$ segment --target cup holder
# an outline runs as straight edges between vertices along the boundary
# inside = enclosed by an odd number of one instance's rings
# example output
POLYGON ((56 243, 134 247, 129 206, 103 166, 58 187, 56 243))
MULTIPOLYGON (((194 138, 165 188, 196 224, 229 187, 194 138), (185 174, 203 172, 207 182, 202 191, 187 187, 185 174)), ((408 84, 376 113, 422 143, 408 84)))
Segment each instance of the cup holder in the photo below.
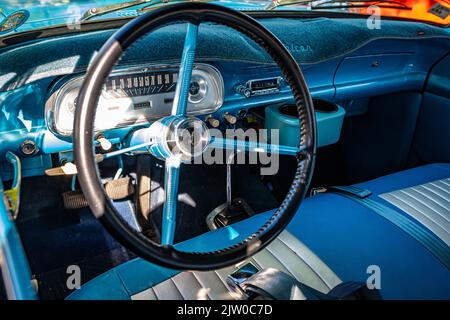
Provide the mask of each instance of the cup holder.
MULTIPOLYGON (((265 107, 265 122, 264 127, 271 130, 274 129, 279 130, 279 143, 282 145, 297 147, 299 143, 299 123, 296 105, 292 104, 286 104, 282 105, 276 104, 265 107)), ((330 145, 336 143, 339 139, 343 122, 345 115, 345 111, 341 106, 324 100, 314 99, 313 103, 315 111, 315 116, 317 132, 317 146, 320 147, 330 145)))
MULTIPOLYGON (((336 104, 323 100, 313 100, 313 102, 314 108, 316 112, 330 113, 338 111, 338 107, 336 104)), ((297 109, 296 105, 290 104, 286 105, 280 106, 279 110, 281 114, 292 117, 297 117, 298 115, 297 109)))

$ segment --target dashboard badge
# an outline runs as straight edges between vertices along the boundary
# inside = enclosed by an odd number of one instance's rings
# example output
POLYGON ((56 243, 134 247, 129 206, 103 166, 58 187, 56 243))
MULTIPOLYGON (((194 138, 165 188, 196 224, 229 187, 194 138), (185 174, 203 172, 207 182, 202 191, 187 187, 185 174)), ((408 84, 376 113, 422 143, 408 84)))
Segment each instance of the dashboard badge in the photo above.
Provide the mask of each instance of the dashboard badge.
POLYGON ((25 10, 21 10, 13 12, 13 13, 6 16, 0 9, 0 12, 4 17, 3 21, 0 22, 0 35, 3 34, 7 33, 11 31, 14 31, 26 22, 30 15, 29 11, 25 10))

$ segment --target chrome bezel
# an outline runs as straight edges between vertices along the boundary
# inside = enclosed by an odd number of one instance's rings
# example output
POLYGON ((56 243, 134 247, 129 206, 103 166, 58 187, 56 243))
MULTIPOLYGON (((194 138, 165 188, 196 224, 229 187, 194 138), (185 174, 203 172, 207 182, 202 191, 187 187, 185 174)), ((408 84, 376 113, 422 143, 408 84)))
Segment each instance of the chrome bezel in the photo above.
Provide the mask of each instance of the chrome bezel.
MULTIPOLYGON (((74 86, 81 87, 85 75, 78 75, 68 80, 61 86, 52 93, 46 102, 45 109, 45 118, 48 129, 56 136, 65 140, 72 136, 73 130, 68 130, 58 127, 58 113, 66 93, 73 89, 74 86)), ((213 83, 207 85, 214 85, 217 95, 210 107, 199 110, 189 111, 189 106, 203 102, 204 98, 193 101, 189 98, 187 115, 194 116, 214 113, 222 106, 224 99, 224 82, 221 73, 213 66, 209 64, 199 63, 194 65, 193 73, 197 70, 203 71, 210 75, 213 83)), ((128 67, 124 66, 116 69, 111 72, 111 76, 129 75, 133 75, 150 71, 178 71, 180 65, 157 65, 145 64, 147 65, 130 66, 128 67)), ((154 115, 140 120, 138 119, 129 121, 125 121, 113 127, 109 128, 95 129, 95 132, 112 130, 117 129, 136 126, 140 126, 150 121, 156 120, 166 116, 170 115, 171 110, 167 110, 167 113, 154 115)))
POLYGON ((265 95, 269 94, 278 93, 281 91, 284 79, 280 76, 276 76, 278 77, 271 77, 255 79, 248 80, 245 84, 237 85, 235 87, 235 91, 243 95, 247 98, 253 97, 254 96, 265 95), (264 81, 268 81, 269 80, 276 80, 277 84, 277 86, 273 88, 253 90, 252 86, 254 82, 264 81), (245 95, 246 90, 249 94, 250 95, 245 95))

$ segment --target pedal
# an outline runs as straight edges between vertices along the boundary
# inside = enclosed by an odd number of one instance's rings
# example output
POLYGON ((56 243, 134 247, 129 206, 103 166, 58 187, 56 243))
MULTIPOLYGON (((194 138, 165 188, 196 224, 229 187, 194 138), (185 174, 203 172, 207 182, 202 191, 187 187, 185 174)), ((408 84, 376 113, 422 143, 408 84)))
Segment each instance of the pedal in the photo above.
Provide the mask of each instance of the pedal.
MULTIPOLYGON (((106 193, 111 200, 121 200, 130 196, 134 193, 134 187, 130 177, 125 177, 118 179, 109 181, 104 185, 106 193)), ((63 193, 63 197, 64 207, 67 209, 78 209, 85 208, 89 206, 87 201, 84 195, 81 190, 77 190, 73 191, 68 191, 63 193)))
POLYGON ((78 190, 74 191, 68 191, 63 193, 63 199, 64 207, 71 210, 75 209, 79 209, 88 207, 88 205, 87 200, 86 200, 84 195, 81 190, 78 190))
POLYGON ((134 194, 134 186, 133 186, 131 178, 127 176, 128 177, 125 177, 109 181, 105 184, 105 190, 107 195, 113 200, 120 200, 128 197, 134 194))

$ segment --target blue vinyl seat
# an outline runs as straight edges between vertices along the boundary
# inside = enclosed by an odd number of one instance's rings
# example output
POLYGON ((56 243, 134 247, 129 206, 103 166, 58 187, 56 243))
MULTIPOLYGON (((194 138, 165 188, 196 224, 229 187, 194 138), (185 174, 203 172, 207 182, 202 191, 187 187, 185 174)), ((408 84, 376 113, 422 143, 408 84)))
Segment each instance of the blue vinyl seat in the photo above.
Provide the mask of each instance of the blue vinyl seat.
MULTIPOLYGON (((290 274, 321 291, 325 292, 342 281, 366 281, 374 269, 379 270, 381 295, 386 299, 450 299, 450 273, 448 259, 450 253, 448 239, 450 220, 450 164, 431 164, 382 177, 354 186, 373 192, 367 199, 390 210, 417 228, 442 249, 440 257, 417 239, 385 216, 378 214, 369 207, 354 199, 335 193, 323 193, 306 199, 277 244, 271 244, 255 261, 263 267, 273 267, 290 274), (293 251, 299 259, 289 256, 293 251), (283 252, 282 245, 291 248, 283 252), (270 249, 272 245, 281 249, 270 249)), ((138 258, 118 266, 90 281, 71 294, 67 299, 116 299, 199 298, 198 294, 191 296, 179 284, 193 281, 191 287, 202 288, 211 291, 208 286, 223 285, 213 281, 210 274, 197 273, 188 277, 187 273, 160 267, 138 258)), ((204 251, 222 247, 243 238, 264 222, 272 212, 266 212, 225 228, 210 232, 179 244, 179 250, 204 251)), ((214 272, 221 279, 232 271, 232 266, 228 270, 214 272)), ((215 298, 211 293, 207 298, 215 298)))

